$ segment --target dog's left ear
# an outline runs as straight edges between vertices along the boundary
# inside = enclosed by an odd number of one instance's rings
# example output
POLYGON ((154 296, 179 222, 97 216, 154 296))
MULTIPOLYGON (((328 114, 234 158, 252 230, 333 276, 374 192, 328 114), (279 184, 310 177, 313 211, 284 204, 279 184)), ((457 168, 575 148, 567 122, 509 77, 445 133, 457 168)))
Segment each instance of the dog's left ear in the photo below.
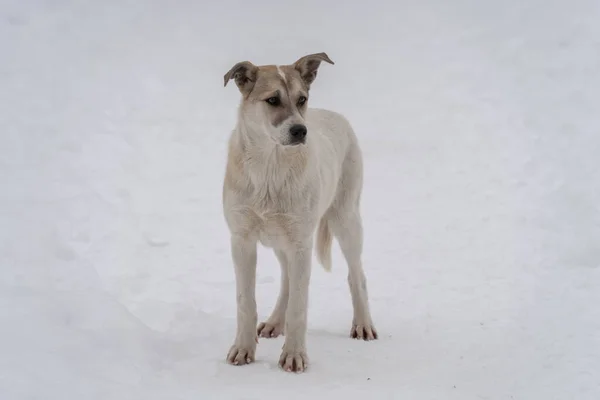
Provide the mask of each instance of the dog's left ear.
POLYGON ((326 62, 333 65, 334 63, 327 55, 327 54, 323 52, 321 53, 311 54, 303 57, 296 61, 293 65, 296 70, 298 70, 305 84, 309 87, 316 78, 318 69, 322 61, 326 62))
POLYGON ((256 75, 259 68, 247 60, 236 64, 224 75, 224 86, 226 86, 229 80, 234 79, 237 86, 242 94, 246 95, 251 92, 252 89, 256 80, 256 75))

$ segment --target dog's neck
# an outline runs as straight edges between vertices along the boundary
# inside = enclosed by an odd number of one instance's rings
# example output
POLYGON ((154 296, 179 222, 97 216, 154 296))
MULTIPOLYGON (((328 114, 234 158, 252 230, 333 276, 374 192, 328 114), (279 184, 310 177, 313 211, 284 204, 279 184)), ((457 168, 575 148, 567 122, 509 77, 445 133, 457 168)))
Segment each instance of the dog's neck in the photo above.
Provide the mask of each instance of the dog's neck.
POLYGON ((235 129, 237 136, 237 141, 245 153, 247 152, 268 154, 276 150, 277 145, 274 140, 269 137, 265 132, 256 131, 248 124, 246 122, 241 112, 235 129))
POLYGON ((234 133, 232 145, 236 147, 236 152, 241 155, 242 173, 249 176, 251 182, 257 187, 267 185, 276 190, 286 185, 301 183, 309 167, 308 159, 309 154, 307 146, 286 146, 276 143, 264 132, 258 132, 251 130, 242 117, 238 121, 234 133))

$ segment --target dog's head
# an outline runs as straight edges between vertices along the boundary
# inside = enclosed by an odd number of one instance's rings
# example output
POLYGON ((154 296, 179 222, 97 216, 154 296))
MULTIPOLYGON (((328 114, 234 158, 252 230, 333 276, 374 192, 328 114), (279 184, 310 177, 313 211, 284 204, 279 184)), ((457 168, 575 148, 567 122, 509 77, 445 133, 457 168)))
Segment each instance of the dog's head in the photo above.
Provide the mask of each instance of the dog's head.
POLYGON ((241 107, 242 116, 253 132, 262 132, 278 144, 285 145, 296 145, 305 143, 308 132, 304 120, 307 107, 310 86, 317 76, 317 71, 322 61, 334 64, 325 53, 306 55, 293 64, 280 66, 257 66, 248 61, 240 62, 233 66, 224 76, 224 86, 233 78, 243 97, 241 107))

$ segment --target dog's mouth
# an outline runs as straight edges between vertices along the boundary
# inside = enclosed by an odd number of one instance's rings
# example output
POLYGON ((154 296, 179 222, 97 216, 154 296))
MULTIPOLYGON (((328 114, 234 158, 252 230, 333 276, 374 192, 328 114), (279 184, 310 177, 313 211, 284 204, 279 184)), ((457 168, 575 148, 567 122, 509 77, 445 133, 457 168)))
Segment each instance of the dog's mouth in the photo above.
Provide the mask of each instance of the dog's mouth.
POLYGON ((306 143, 306 139, 304 138, 302 139, 294 140, 287 143, 286 146, 290 146, 294 147, 307 144, 306 143))

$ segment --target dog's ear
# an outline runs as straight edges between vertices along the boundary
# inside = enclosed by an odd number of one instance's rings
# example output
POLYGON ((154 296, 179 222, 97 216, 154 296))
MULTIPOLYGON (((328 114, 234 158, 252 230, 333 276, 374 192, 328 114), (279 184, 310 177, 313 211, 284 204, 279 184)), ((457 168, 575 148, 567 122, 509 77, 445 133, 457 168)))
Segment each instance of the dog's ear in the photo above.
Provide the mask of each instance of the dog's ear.
POLYGON ((293 65, 296 70, 298 70, 305 84, 309 87, 315 79, 317 75, 317 71, 322 61, 326 62, 333 65, 335 63, 326 55, 328 54, 322 52, 322 53, 311 54, 303 57, 296 61, 293 65))
POLYGON ((237 86, 242 94, 246 95, 250 93, 254 85, 256 78, 258 67, 248 61, 244 61, 236 64, 224 75, 224 86, 226 86, 230 79, 234 79, 237 86))

